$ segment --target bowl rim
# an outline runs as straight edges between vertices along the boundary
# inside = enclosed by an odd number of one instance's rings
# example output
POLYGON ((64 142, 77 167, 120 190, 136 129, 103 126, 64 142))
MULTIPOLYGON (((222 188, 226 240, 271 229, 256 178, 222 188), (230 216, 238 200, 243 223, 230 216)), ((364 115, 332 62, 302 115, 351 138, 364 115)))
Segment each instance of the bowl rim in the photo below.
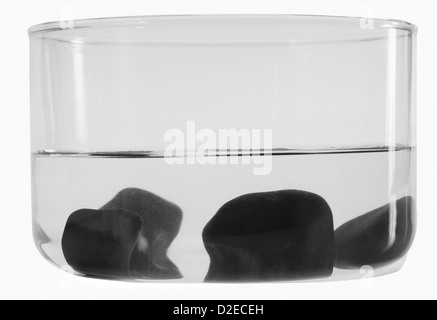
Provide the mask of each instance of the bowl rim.
MULTIPOLYGON (((74 23, 74 29, 95 28, 104 28, 137 26, 149 22, 166 22, 170 21, 177 22, 181 22, 189 20, 205 21, 212 20, 237 20, 250 19, 255 20, 272 19, 287 19, 291 20, 296 19, 332 20, 331 22, 347 20, 355 20, 358 24, 363 19, 371 19, 379 25, 374 29, 396 29, 405 31, 414 34, 418 32, 418 27, 414 24, 403 20, 359 17, 350 16, 295 14, 194 14, 190 15, 149 15, 99 18, 95 18, 72 20, 74 23)), ((33 26, 28 29, 28 33, 30 37, 55 32, 67 31, 72 29, 65 26, 66 21, 55 21, 38 24, 33 26)))

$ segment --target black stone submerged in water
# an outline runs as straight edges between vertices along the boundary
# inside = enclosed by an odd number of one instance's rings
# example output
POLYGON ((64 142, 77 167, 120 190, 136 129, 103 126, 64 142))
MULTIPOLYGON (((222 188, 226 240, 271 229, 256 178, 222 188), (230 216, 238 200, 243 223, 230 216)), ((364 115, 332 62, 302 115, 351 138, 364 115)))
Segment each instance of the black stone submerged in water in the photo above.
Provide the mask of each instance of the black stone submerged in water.
POLYGON ((149 279, 153 280, 176 279, 182 278, 180 271, 170 260, 167 256, 167 250, 179 232, 182 220, 182 210, 176 205, 154 194, 143 190, 130 188, 123 190, 113 199, 99 210, 80 210, 72 214, 68 220, 63 237, 62 244, 63 252, 68 264, 76 271, 90 276, 119 279, 149 279))
POLYGON ((205 281, 210 282, 283 281, 302 280, 328 277, 332 275, 335 255, 333 216, 330 207, 322 197, 312 193, 294 190, 283 191, 245 195, 229 202, 222 207, 204 229, 203 238, 205 246, 211 258, 211 262, 208 274, 205 281))
POLYGON ((335 267, 342 269, 359 269, 364 266, 370 266, 374 268, 382 267, 397 261, 404 257, 409 250, 413 242, 415 231, 416 213, 414 199, 411 197, 405 197, 392 204, 388 204, 346 223, 336 230, 336 258, 335 267))
POLYGON ((62 240, 62 247, 66 261, 76 271, 86 275, 104 278, 119 278, 126 279, 130 277, 130 266, 131 256, 137 242, 138 242, 143 226, 142 218, 133 212, 122 210, 94 210, 84 209, 74 212, 68 219, 62 240))

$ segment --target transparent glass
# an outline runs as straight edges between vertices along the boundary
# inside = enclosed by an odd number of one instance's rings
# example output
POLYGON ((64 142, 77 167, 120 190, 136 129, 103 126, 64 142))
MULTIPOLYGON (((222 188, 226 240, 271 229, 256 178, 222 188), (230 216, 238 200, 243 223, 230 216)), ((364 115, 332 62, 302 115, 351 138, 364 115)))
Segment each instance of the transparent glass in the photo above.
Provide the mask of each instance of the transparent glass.
POLYGON ((66 271, 83 276, 132 281, 225 282, 296 281, 354 279, 391 273, 400 269, 413 242, 416 225, 416 156, 415 113, 416 27, 403 21, 317 16, 249 16, 188 16, 115 18, 48 23, 30 28, 33 213, 34 236, 38 248, 46 259, 66 271))

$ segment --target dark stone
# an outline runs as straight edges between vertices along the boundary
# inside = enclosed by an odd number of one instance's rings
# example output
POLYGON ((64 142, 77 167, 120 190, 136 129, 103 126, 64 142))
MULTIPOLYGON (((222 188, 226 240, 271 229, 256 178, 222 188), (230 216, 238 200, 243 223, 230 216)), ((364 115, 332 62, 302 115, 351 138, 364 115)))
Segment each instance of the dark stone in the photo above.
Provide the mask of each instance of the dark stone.
POLYGON ((415 224, 416 216, 414 199, 410 197, 405 197, 392 204, 396 209, 396 213, 391 210, 392 205, 386 205, 351 221, 338 228, 336 232, 336 243, 337 249, 335 267, 342 269, 359 269, 364 266, 371 266, 375 268, 390 264, 400 259, 406 255, 412 244, 415 233, 415 224))
POLYGON ((287 190, 275 192, 252 194, 243 196, 231 201, 223 206, 205 228, 203 234, 205 246, 211 258, 211 265, 205 281, 213 282, 246 281, 268 281, 301 280, 326 277, 332 276, 335 253, 333 218, 331 209, 324 199, 317 195, 303 191, 287 190))
POLYGON ((143 224, 142 220, 137 214, 123 210, 92 210, 85 209, 74 212, 69 218, 63 235, 62 246, 65 258, 68 264, 76 271, 86 275, 105 278, 130 278, 130 266, 131 256, 140 236, 143 224))
POLYGON ((100 210, 126 210, 136 213, 141 217, 143 224, 141 234, 131 256, 130 265, 130 277, 138 279, 180 279, 182 276, 178 268, 167 256, 168 249, 178 234, 181 226, 183 214, 181 209, 176 205, 156 195, 146 191, 132 188, 123 190, 112 200, 100 210))

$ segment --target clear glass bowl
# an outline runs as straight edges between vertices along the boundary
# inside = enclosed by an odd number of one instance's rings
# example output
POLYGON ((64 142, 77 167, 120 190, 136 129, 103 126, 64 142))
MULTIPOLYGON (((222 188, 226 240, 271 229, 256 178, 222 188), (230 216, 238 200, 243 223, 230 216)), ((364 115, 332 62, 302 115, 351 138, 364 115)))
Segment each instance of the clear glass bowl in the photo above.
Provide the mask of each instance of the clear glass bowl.
POLYGON ((401 269, 414 238, 416 223, 416 152, 415 113, 416 27, 406 22, 341 17, 248 15, 244 16, 190 16, 118 18, 56 22, 30 28, 31 62, 31 84, 33 215, 35 242, 43 256, 58 267, 78 275, 121 280, 187 282, 244 282, 354 279, 387 274, 401 269))

